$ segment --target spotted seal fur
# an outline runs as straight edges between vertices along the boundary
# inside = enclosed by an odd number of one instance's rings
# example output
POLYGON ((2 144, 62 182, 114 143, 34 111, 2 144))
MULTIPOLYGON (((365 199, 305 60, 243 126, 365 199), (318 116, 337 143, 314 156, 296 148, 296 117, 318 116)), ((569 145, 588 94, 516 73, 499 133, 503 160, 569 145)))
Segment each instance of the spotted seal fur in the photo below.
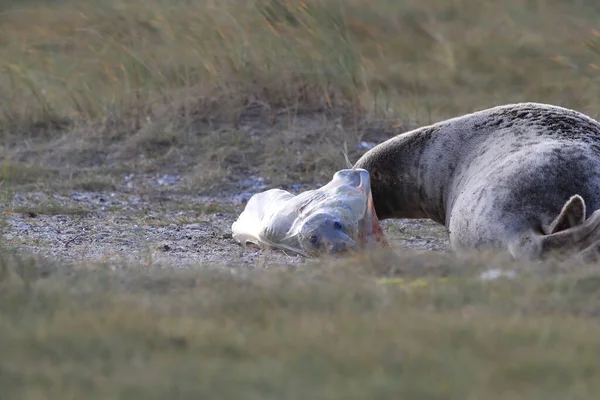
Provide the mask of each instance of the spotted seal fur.
POLYGON ((516 259, 542 259, 553 253, 564 257, 575 256, 592 262, 600 250, 600 123, 588 116, 574 110, 547 104, 528 102, 500 106, 478 111, 403 133, 376 146, 364 154, 353 167, 369 170, 375 210, 379 219, 400 218, 429 218, 446 226, 452 249, 456 251, 467 249, 486 249, 507 251, 516 259))

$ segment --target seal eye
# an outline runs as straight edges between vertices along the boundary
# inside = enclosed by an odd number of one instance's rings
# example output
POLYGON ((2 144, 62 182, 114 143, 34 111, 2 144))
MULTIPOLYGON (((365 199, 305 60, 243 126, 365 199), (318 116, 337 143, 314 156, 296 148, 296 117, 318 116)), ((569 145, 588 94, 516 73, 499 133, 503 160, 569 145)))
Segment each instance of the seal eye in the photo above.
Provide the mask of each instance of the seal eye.
POLYGON ((318 236, 316 234, 312 234, 310 238, 310 242, 312 245, 316 245, 318 242, 318 236))
POLYGON ((333 228, 336 230, 342 230, 342 228, 343 228, 341 223, 337 221, 335 221, 333 225, 333 228))

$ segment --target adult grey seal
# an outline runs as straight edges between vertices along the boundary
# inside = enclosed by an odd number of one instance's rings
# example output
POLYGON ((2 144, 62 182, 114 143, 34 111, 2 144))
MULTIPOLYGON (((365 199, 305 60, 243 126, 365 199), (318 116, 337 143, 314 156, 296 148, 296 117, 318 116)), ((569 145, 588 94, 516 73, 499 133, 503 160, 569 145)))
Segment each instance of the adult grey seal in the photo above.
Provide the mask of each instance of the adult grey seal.
POLYGON ((451 246, 454 251, 468 249, 508 251, 514 258, 542 259, 554 253, 563 257, 576 256, 587 261, 595 260, 600 245, 600 123, 580 112, 552 105, 528 102, 494 107, 450 119, 401 134, 376 146, 364 154, 353 166, 369 171, 375 209, 378 219, 401 218, 429 218, 446 226, 451 246))

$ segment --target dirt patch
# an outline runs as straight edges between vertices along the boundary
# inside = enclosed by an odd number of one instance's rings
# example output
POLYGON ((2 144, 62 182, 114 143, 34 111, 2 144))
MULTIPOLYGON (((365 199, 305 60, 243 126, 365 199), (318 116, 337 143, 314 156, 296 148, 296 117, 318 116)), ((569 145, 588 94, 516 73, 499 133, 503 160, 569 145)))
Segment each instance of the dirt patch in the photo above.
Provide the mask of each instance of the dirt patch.
MULTIPOLYGON (((353 127, 348 123, 339 125, 329 116, 317 113, 293 118, 277 117, 272 126, 257 118, 246 118, 236 128, 222 125, 204 126, 198 141, 185 146, 172 145, 164 157, 149 156, 140 146, 117 140, 109 146, 111 156, 101 159, 92 157, 99 136, 83 145, 81 155, 68 144, 75 140, 79 131, 75 129, 51 143, 42 143, 37 147, 15 149, 12 160, 31 159, 37 161, 27 168, 15 161, 7 175, 10 199, 5 209, 4 244, 21 251, 36 253, 66 261, 119 263, 134 262, 149 266, 159 264, 175 267, 200 264, 253 266, 294 265, 306 262, 304 258, 279 251, 263 251, 254 246, 242 247, 231 236, 231 226, 253 194, 275 187, 297 193, 324 185, 337 169, 345 168, 344 151, 352 164, 365 151, 399 132, 390 121, 364 121, 353 127), (127 159, 119 149, 130 151, 127 159)), ((444 228, 430 221, 420 220, 382 221, 384 230, 394 248, 444 252, 448 247, 444 228)))
MULTIPOLYGON (((241 189, 238 196, 227 198, 214 198, 177 194, 162 194, 154 196, 144 196, 121 192, 72 192, 68 195, 50 194, 39 192, 16 193, 5 216, 4 239, 6 244, 18 250, 37 253, 66 261, 139 262, 149 265, 160 264, 176 267, 193 264, 237 264, 241 266, 265 266, 271 264, 296 264, 305 262, 305 258, 277 251, 263 251, 254 246, 241 247, 231 236, 231 225, 243 209, 245 202, 253 191, 241 189)), ((407 248, 420 250, 443 251, 448 248, 443 227, 429 221, 417 220, 398 220, 394 221, 383 221, 383 227, 393 246, 398 249, 407 248)))

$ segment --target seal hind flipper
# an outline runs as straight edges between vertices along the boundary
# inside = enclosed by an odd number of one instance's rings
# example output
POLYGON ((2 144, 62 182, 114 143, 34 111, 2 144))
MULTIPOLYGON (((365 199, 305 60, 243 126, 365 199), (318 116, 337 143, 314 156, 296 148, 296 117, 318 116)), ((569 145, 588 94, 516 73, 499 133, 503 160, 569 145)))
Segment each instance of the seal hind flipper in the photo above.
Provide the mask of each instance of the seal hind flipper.
POLYGON ((577 252, 587 247, 592 243, 600 239, 600 210, 596 210, 587 220, 580 224, 558 232, 540 237, 541 241, 541 254, 543 258, 549 253, 556 252, 566 254, 577 252))
POLYGON ((586 209, 585 202, 582 197, 578 195, 574 195, 566 202, 557 218, 548 226, 544 227, 544 233, 549 234, 560 232, 581 224, 585 221, 586 209))
POLYGON ((600 250, 600 245, 595 244, 600 241, 600 210, 596 210, 589 218, 582 223, 561 231, 547 235, 536 233, 522 235, 508 245, 509 251, 515 258, 544 259, 549 256, 570 257, 578 254, 589 253, 593 251, 588 249, 592 244, 600 250))
POLYGON ((579 261, 586 263, 597 263, 600 258, 600 239, 576 254, 574 258, 579 261))

